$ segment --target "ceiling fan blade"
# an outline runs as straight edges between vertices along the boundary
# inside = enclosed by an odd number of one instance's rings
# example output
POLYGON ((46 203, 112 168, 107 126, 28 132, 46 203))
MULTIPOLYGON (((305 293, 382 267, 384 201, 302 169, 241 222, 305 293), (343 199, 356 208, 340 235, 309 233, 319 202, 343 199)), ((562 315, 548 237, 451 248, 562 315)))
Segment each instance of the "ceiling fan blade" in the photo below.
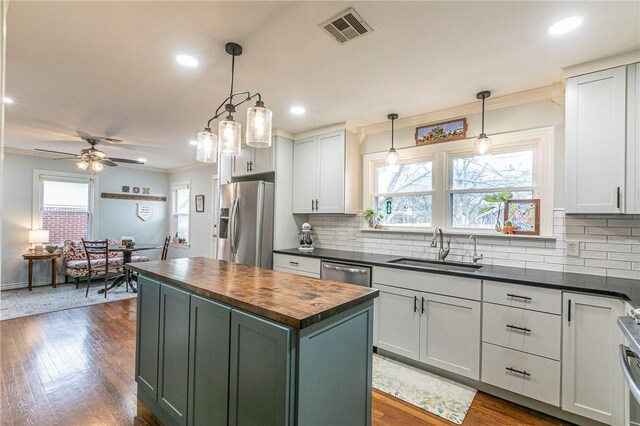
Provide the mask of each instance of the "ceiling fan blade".
POLYGON ((100 164, 101 163, 108 166, 113 167, 118 166, 119 165, 109 159, 102 159, 104 160, 100 160, 100 164))
POLYGON ((76 157, 77 155, 75 154, 64 152, 50 150, 35 148, 36 151, 53 153, 66 155, 70 155, 76 157))
POLYGON ((76 160, 78 159, 74 157, 71 157, 67 158, 53 158, 50 160, 76 160))
POLYGON ((138 164, 142 165, 146 163, 141 161, 136 160, 126 159, 119 158, 109 157, 110 160, 116 162, 134 164, 138 164))

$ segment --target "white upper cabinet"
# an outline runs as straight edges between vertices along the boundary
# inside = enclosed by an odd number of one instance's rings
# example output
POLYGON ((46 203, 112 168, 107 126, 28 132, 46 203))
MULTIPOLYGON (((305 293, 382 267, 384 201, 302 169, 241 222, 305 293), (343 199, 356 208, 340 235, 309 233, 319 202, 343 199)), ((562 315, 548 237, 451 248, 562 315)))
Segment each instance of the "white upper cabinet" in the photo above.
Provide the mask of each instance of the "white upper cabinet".
POLYGON ((293 202, 293 213, 339 213, 356 214, 358 207, 360 172, 359 147, 354 135, 344 130, 331 132, 294 141, 293 202))
POLYGON ((636 65, 629 65, 569 78, 566 85, 566 130, 565 153, 566 193, 565 208, 567 213, 634 213, 639 211, 634 195, 638 190, 639 183, 628 177, 629 173, 634 173, 635 161, 627 156, 637 151, 638 141, 637 129, 638 123, 638 115, 629 113, 635 110, 639 95, 636 89, 636 65))
POLYGON ((272 172, 274 171, 274 158, 276 138, 274 136, 272 146, 268 148, 255 148, 243 145, 240 154, 233 158, 233 167, 232 176, 237 177, 272 172))

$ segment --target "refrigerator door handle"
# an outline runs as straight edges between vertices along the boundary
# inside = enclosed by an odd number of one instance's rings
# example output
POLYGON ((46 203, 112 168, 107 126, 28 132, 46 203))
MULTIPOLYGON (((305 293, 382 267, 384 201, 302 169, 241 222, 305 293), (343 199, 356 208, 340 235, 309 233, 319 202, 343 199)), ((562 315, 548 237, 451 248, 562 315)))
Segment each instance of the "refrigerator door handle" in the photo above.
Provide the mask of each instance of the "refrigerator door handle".
POLYGON ((239 199, 235 199, 235 209, 233 217, 233 250, 234 254, 238 254, 238 243, 240 230, 239 227, 239 199))
POLYGON ((230 216, 229 237, 231 253, 234 254, 236 253, 235 241, 236 219, 235 211, 236 211, 238 201, 235 197, 233 202, 230 216))

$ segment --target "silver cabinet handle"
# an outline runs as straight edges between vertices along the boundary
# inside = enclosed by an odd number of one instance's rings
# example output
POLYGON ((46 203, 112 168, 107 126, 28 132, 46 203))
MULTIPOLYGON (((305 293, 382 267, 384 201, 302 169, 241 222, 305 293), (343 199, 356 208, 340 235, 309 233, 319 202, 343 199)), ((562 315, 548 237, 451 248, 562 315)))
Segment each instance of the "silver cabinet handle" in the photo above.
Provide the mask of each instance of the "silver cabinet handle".
POLYGON ((639 384, 635 382, 631 372, 631 368, 627 360, 628 357, 633 357, 637 359, 638 357, 636 354, 623 344, 619 344, 619 357, 622 370, 624 378, 629 387, 629 388, 636 400, 640 401, 640 389, 639 384))
POLYGON ((328 264, 323 264, 323 268, 336 271, 352 273, 357 274, 367 274, 369 270, 363 269, 336 266, 328 264))

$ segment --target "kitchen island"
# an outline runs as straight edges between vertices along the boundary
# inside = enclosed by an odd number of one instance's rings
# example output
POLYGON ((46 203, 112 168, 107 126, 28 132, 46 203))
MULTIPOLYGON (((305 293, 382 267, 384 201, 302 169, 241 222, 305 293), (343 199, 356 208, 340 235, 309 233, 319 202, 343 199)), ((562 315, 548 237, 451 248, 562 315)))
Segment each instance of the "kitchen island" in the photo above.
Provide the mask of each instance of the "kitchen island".
POLYGON ((253 424, 267 425, 322 424, 362 425, 371 423, 371 384, 373 300, 379 293, 374 289, 306 277, 200 257, 125 265, 127 269, 138 273, 138 307, 136 361, 135 375, 138 386, 138 397, 163 423, 184 425, 253 424))

